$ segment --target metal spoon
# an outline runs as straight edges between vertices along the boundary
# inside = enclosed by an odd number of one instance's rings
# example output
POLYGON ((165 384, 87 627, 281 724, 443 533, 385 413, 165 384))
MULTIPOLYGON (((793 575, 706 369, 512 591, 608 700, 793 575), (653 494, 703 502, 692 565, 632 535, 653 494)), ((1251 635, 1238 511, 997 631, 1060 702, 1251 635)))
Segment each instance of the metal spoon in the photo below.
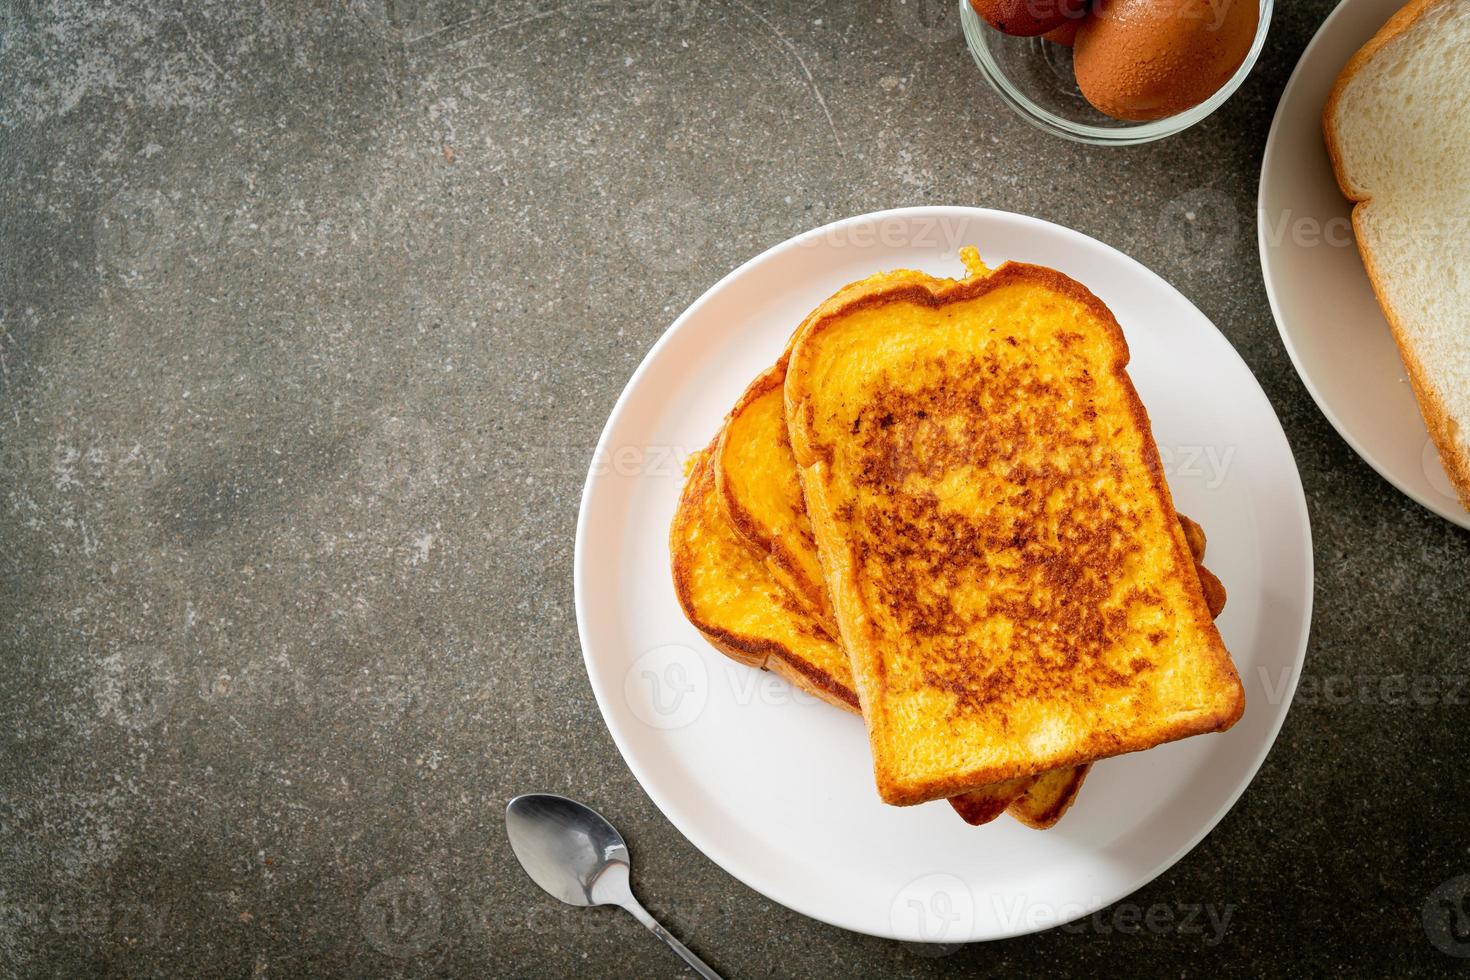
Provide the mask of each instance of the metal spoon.
POLYGON ((576 906, 620 905, 665 943, 706 980, 721 980, 720 976, 666 930, 638 903, 631 890, 629 878, 630 867, 627 846, 617 830, 600 814, 581 803, 553 794, 527 794, 511 799, 506 810, 507 832, 513 850, 526 873, 547 892, 565 903, 576 906))

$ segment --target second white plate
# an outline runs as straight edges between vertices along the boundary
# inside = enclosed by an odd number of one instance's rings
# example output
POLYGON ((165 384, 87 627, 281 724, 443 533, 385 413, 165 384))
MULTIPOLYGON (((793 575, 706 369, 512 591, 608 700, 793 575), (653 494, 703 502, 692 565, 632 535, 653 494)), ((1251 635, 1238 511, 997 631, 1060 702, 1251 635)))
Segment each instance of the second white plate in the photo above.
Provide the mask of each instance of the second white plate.
POLYGON ((1321 114, 1333 84, 1348 60, 1402 5, 1404 0, 1345 0, 1323 24, 1303 54, 1282 96, 1263 157, 1258 204, 1258 244, 1265 285, 1283 342, 1300 377, 1324 414, 1345 440, 1379 474, 1418 503, 1460 526, 1470 528, 1470 513, 1461 506, 1425 426, 1398 351, 1364 270, 1351 226, 1351 207, 1337 186, 1321 133, 1321 114))
POLYGON ((886 212, 841 221, 779 245, 726 276, 677 319, 634 374, 605 427, 584 492, 575 549, 576 608, 587 673, 609 730, 647 794, 694 845, 744 883, 790 908, 847 929, 911 941, 962 942, 1018 935, 1076 919, 1126 896, 1185 855, 1228 810, 1258 770, 1286 714, 1305 652, 1312 598, 1311 544, 1305 503, 1294 460, 1273 410, 1245 364, 1205 317, 1162 279, 1107 245, 1044 221, 980 209, 935 207, 886 212), (1178 508, 1202 523, 1209 536, 1207 562, 1230 591, 1219 626, 1247 689, 1243 721, 1227 733, 1195 738, 1097 764, 1072 811, 1053 830, 1037 833, 1005 817, 981 829, 965 825, 943 802, 902 809, 883 805, 876 796, 862 721, 793 691, 780 680, 733 663, 708 646, 680 613, 670 578, 667 536, 682 481, 681 458, 706 444, 745 385, 775 360, 794 324, 837 287, 878 270, 910 267, 947 275, 963 274, 956 250, 974 243, 993 265, 1007 258, 1055 266, 1093 289, 1114 310, 1133 352, 1129 371, 1148 409, 1178 508))

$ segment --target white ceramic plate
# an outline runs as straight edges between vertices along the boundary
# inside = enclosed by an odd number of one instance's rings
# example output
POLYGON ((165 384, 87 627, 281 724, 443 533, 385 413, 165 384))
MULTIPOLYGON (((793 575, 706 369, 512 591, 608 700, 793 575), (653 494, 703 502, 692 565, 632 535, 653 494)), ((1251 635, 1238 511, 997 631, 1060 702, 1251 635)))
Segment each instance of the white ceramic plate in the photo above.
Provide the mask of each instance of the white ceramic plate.
POLYGON ((1220 820, 1256 773, 1283 722, 1303 659, 1313 598, 1310 532, 1299 475, 1279 422, 1249 370, 1211 323, 1179 293, 1141 265, 1093 239, 1037 219, 970 208, 915 208, 848 219, 784 242, 726 276, 677 319, 636 371, 606 424, 585 489, 576 542, 575 599, 586 667, 606 724, 629 766, 656 805, 696 847, 748 886, 801 913, 859 932, 911 941, 960 942, 1013 936, 1073 920, 1126 896, 1180 859, 1220 820), (907 808, 886 807, 876 797, 861 720, 792 691, 784 682, 731 662, 707 645, 681 615, 670 580, 667 534, 681 484, 680 460, 707 443, 746 384, 773 361, 799 319, 837 287, 875 271, 903 267, 959 276, 958 246, 971 242, 992 265, 1009 258, 1053 265, 1091 287, 1115 311, 1132 348, 1131 374, 1148 408, 1179 509, 1201 521, 1210 538, 1207 561, 1230 591, 1220 627, 1245 682, 1248 706, 1242 721, 1227 734, 1199 737, 1097 765, 1072 810, 1053 831, 1035 832, 1005 817, 983 828, 968 827, 942 802, 907 808))
POLYGON ((1361 261, 1351 227, 1349 202, 1340 194, 1323 141, 1320 116, 1333 84, 1348 60, 1402 6, 1403 0, 1344 0, 1324 23, 1306 49, 1283 94, 1266 144, 1259 190, 1259 248, 1266 290, 1283 340, 1298 373, 1317 404, 1348 444, 1390 483, 1429 510, 1470 529, 1470 513, 1461 507, 1425 426, 1400 357, 1361 261))

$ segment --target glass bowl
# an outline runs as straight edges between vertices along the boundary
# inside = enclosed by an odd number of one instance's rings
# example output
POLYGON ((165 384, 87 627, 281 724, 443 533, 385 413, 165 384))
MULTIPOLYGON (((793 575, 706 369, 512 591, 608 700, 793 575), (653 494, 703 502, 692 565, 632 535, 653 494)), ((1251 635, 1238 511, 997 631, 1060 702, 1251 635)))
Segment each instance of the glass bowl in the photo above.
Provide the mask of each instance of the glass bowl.
POLYGON ((959 0, 961 23, 968 47, 983 76, 1007 104, 1029 122, 1046 132, 1079 142, 1103 145, 1130 145, 1148 142, 1178 133, 1207 117, 1232 95, 1252 69, 1265 43, 1274 0, 1260 0, 1259 25, 1250 52, 1230 80, 1209 98, 1193 108, 1164 119, 1141 122, 1114 119, 1094 109, 1080 93, 1072 70, 1072 49, 1034 37, 1009 36, 986 25, 967 0, 959 0))

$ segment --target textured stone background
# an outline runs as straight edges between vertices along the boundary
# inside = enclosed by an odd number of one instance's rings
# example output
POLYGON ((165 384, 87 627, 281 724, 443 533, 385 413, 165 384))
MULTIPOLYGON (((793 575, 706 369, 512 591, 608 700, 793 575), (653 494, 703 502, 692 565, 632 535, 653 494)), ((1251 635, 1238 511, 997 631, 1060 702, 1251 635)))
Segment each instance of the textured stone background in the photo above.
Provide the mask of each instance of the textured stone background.
POLYGON ((1113 244, 1169 277, 1223 329, 1260 379, 1291 437, 1310 501, 1319 579, 1308 678, 1408 675, 1447 685, 1467 670, 1469 538, 1381 482, 1330 429, 1291 370, 1268 311, 1253 244, 1256 171, 1273 106, 1296 58, 1331 3, 1283 3, 1260 68, 1225 109, 1187 134, 1140 149, 1099 151, 1040 136, 1008 113, 975 74, 948 3, 629 0, 580 4, 343 0, 147 4, 10 0, 0 22, 0 974, 680 976, 679 964, 621 913, 563 911, 525 880, 503 843, 502 805, 516 791, 551 786, 600 805, 630 836, 646 903, 730 975, 1184 972, 1447 969, 1458 964, 1428 942, 1420 914, 1436 886, 1470 869, 1464 831, 1467 706, 1304 699, 1250 791, 1198 850, 1129 901, 1141 909, 1201 904, 1232 913, 1222 941, 1195 934, 1119 935, 1107 923, 970 949, 919 951, 808 922, 734 882, 686 843, 647 801, 606 735, 581 667, 571 597, 573 526, 586 462, 606 414, 635 365, 677 312, 732 266, 799 230, 855 212, 929 202, 980 204, 1048 217, 1113 244))

